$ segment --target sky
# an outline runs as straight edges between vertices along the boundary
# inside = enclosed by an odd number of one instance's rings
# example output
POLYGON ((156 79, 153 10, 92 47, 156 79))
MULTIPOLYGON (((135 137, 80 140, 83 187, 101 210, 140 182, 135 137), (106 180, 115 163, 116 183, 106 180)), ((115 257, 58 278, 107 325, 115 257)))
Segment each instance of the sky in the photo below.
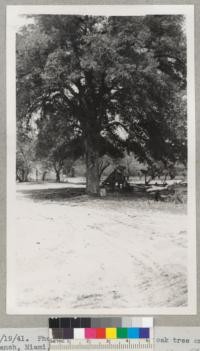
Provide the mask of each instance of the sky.
POLYGON ((11 25, 13 29, 16 29, 14 30, 19 31, 23 26, 34 22, 33 18, 27 18, 26 15, 22 15, 16 14, 14 20, 11 25))

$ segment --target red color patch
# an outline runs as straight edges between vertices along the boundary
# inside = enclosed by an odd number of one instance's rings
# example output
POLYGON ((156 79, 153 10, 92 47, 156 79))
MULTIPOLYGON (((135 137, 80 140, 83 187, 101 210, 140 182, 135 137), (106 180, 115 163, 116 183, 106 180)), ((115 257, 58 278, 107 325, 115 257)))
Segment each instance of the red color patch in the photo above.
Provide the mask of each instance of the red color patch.
POLYGON ((106 337, 106 329, 104 328, 97 328, 96 331, 96 338, 101 339, 105 339, 106 337))

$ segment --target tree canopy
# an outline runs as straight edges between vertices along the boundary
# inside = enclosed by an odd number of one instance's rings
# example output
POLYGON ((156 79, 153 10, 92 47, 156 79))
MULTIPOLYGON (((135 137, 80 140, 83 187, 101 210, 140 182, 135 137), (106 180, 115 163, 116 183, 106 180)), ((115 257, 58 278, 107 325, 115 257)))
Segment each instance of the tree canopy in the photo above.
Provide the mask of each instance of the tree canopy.
POLYGON ((112 17, 57 15, 36 15, 34 23, 23 28, 17 35, 17 118, 25 120, 29 123, 34 112, 38 114, 39 146, 41 150, 53 150, 59 153, 85 154, 87 174, 87 193, 98 194, 100 177, 99 160, 104 155, 115 156, 123 154, 124 150, 133 152, 139 161, 151 164, 155 161, 161 161, 165 163, 180 161, 186 163, 187 156, 186 109, 186 41, 184 31, 184 17, 177 15, 162 15, 126 17, 112 17), (54 134, 55 145, 49 144, 49 138, 54 134))

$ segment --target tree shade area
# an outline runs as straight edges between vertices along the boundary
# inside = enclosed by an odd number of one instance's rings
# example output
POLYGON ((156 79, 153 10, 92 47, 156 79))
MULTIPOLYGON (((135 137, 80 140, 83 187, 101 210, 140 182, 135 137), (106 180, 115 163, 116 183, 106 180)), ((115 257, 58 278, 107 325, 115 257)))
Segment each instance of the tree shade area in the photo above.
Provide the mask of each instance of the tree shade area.
POLYGON ((104 167, 102 159, 111 157, 115 159, 131 153, 142 164, 147 164, 150 169, 158 169, 160 164, 172 173, 175 163, 187 164, 187 151, 186 40, 184 30, 184 17, 177 15, 153 15, 130 17, 112 17, 57 15, 36 15, 33 23, 23 27, 17 34, 16 46, 17 66, 17 175, 22 181, 26 180, 31 160, 44 160, 54 168, 58 182, 64 163, 83 157, 86 168, 86 190, 88 194, 99 195, 101 173, 104 167))

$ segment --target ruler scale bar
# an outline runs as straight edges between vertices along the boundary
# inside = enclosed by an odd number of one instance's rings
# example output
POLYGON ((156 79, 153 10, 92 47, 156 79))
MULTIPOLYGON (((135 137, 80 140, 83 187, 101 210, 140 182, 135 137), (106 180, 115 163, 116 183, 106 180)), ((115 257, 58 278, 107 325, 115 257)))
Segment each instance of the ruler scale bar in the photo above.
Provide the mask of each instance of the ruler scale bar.
POLYGON ((63 344, 55 343, 57 344, 51 343, 50 344, 50 351, 55 351, 76 350, 131 350, 153 350, 153 341, 149 342, 145 341, 141 342, 137 342, 116 343, 112 343, 96 344, 92 343, 80 344, 75 344, 67 343, 63 344))

